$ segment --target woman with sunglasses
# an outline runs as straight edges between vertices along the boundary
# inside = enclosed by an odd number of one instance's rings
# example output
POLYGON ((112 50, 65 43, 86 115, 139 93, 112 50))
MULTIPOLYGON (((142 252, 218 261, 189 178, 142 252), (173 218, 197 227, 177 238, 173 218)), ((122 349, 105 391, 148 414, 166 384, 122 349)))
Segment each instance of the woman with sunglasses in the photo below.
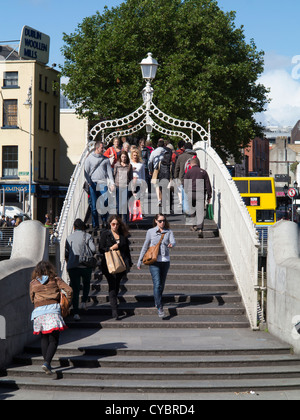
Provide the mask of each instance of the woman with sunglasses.
POLYGON ((141 251, 137 267, 140 271, 144 256, 149 248, 156 245, 160 242, 162 235, 164 235, 163 239, 161 243, 157 261, 153 264, 149 266, 151 275, 152 276, 155 305, 158 311, 158 316, 164 319, 165 315, 163 308, 162 299, 167 276, 170 266, 170 255, 169 250, 177 245, 174 236, 165 215, 160 213, 155 216, 153 224, 153 228, 148 230, 143 247, 141 251))
POLYGON ((109 228, 101 233, 99 246, 99 250, 102 257, 102 272, 107 279, 109 287, 109 299, 112 310, 112 317, 118 320, 117 299, 120 287, 120 283, 125 274, 131 270, 129 269, 133 266, 129 245, 129 238, 128 240, 129 233, 125 225, 120 217, 116 215, 110 217, 108 224, 109 228), (105 253, 110 250, 119 250, 127 268, 126 272, 120 273, 114 275, 109 273, 105 257, 105 253))

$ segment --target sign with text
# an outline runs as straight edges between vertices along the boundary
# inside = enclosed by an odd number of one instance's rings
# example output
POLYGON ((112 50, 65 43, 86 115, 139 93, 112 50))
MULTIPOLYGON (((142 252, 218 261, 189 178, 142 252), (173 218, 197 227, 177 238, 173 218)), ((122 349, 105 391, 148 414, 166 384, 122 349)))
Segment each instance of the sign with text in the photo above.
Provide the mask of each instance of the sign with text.
POLYGON ((46 35, 39 31, 25 25, 22 30, 21 39, 19 49, 19 54, 21 58, 26 59, 39 61, 40 63, 47 64, 49 60, 50 42, 50 36, 46 35))

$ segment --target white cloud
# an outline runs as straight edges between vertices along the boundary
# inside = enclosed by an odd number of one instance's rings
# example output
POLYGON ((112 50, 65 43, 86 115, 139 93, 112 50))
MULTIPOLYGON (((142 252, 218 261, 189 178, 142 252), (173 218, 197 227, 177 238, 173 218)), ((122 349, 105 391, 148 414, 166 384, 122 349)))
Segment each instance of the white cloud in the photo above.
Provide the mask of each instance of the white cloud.
MULTIPOLYGON (((279 69, 267 70, 260 78, 258 82, 262 84, 267 88, 270 88, 270 92, 269 97, 271 100, 267 107, 267 111, 259 115, 257 119, 265 125, 294 126, 300 118, 300 82, 295 77, 295 68, 287 70, 278 65, 279 69)), ((267 67, 270 69, 271 66, 267 67)))

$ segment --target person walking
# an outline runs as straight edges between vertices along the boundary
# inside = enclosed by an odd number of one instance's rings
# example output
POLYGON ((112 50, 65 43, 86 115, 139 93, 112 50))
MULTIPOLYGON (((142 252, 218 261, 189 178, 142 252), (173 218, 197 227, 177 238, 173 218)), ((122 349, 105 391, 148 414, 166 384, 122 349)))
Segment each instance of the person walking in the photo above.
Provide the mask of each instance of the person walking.
POLYGON ((45 373, 49 375, 53 374, 51 364, 59 344, 60 332, 67 329, 66 325, 61 315, 60 300, 60 290, 64 291, 70 304, 72 299, 72 288, 57 276, 53 265, 45 261, 41 261, 35 268, 32 274, 32 280, 30 284, 30 297, 31 301, 34 305, 34 309, 31 318, 33 322, 34 335, 41 335, 41 348, 44 361, 42 368, 45 373))
POLYGON ((157 260, 155 263, 149 266, 150 271, 153 283, 153 289, 155 305, 158 311, 158 316, 162 318, 166 316, 163 309, 162 297, 164 290, 168 272, 170 267, 170 249, 175 247, 176 243, 173 232, 170 227, 165 215, 160 213, 155 216, 153 223, 153 228, 148 230, 144 244, 142 248, 138 262, 137 267, 140 270, 145 255, 149 247, 155 246, 161 241, 160 247, 157 260))
POLYGON ((133 264, 132 262, 128 238, 129 234, 126 226, 118 215, 112 215, 109 220, 109 229, 102 232, 99 245, 99 249, 102 259, 102 272, 105 276, 108 282, 109 290, 109 300, 112 311, 112 317, 117 320, 119 316, 118 311, 117 299, 120 287, 120 283, 124 275, 129 271, 133 264), (127 268, 126 272, 115 274, 110 274, 106 262, 105 253, 110 251, 119 250, 127 268))
POLYGON ((123 221, 126 225, 128 222, 128 209, 129 189, 129 185, 133 179, 133 169, 127 152, 123 150, 114 168, 114 174, 116 189, 117 211, 118 215, 122 218, 123 221))
POLYGON ((191 169, 188 170, 184 177, 184 188, 186 196, 190 199, 192 207, 195 211, 191 214, 186 217, 191 219, 192 226, 190 230, 198 231, 198 237, 203 238, 204 219, 205 199, 207 195, 207 202, 209 205, 212 195, 212 190, 210 180, 207 172, 200 168, 200 162, 198 158, 190 160, 191 169))
POLYGON ((65 258, 67 262, 67 268, 70 279, 70 284, 73 290, 73 313, 75 321, 80 321, 79 310, 79 303, 80 285, 82 279, 83 285, 82 310, 87 310, 87 303, 89 295, 92 272, 93 268, 87 267, 81 260, 84 255, 85 255, 86 249, 89 249, 89 253, 91 257, 96 253, 96 248, 91 235, 85 232, 86 227, 84 223, 81 219, 76 219, 74 223, 74 233, 67 238, 65 248, 65 258))
POLYGON ((117 136, 113 140, 113 145, 106 150, 106 152, 104 152, 104 156, 105 156, 110 159, 110 162, 113 169, 115 165, 116 164, 121 152, 122 148, 120 140, 117 136))
MULTIPOLYGON (((99 229, 99 218, 97 204, 99 197, 107 195, 109 186, 111 192, 115 191, 115 186, 112 168, 110 162, 109 158, 103 155, 104 149, 104 144, 98 141, 95 146, 95 151, 88 156, 85 163, 85 178, 89 187, 91 203, 92 223, 94 229, 99 229)), ((106 227, 108 215, 108 198, 106 197, 102 205, 98 205, 102 220, 103 225, 106 227)))

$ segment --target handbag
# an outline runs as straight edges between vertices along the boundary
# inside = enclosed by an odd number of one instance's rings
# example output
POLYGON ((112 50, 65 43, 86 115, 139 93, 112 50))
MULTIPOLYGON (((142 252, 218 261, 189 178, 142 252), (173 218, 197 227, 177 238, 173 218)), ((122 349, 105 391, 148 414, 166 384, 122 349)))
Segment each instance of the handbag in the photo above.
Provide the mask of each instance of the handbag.
POLYGON ((206 219, 210 220, 214 220, 214 217, 213 208, 212 204, 208 204, 207 206, 206 215, 206 219))
POLYGON ((80 264, 86 266, 84 267, 95 269, 96 265, 97 265, 97 261, 92 252, 86 240, 86 231, 84 234, 84 249, 83 254, 79 256, 79 262, 80 264))
POLYGON ((111 250, 107 252, 106 251, 105 256, 106 262, 109 273, 114 275, 115 274, 121 273, 126 271, 127 269, 126 265, 123 259, 119 250, 111 250))
POLYGON ((67 298, 64 292, 60 291, 60 301, 61 315, 64 319, 65 318, 70 315, 70 306, 67 298))
POLYGON ((163 234, 158 244, 149 248, 144 256, 143 261, 144 264, 146 265, 150 265, 154 264, 157 260, 159 252, 160 246, 164 238, 165 234, 163 234))
POLYGON ((129 220, 130 222, 139 221, 143 220, 143 217, 141 208, 141 204, 140 200, 135 200, 133 204, 129 206, 129 220))

